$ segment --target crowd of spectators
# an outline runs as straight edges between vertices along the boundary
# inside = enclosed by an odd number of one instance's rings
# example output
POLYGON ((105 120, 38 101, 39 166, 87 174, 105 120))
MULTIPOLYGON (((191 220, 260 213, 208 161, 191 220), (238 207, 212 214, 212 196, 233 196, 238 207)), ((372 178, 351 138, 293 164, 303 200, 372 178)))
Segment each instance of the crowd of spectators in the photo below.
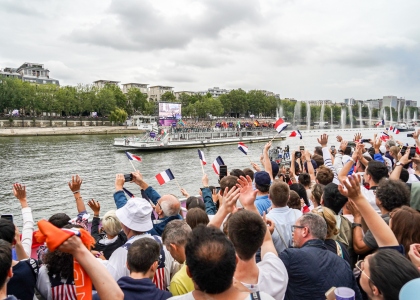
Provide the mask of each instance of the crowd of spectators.
POLYGON ((391 139, 385 141, 376 135, 367 142, 357 133, 352 142, 337 137, 337 151, 329 147, 333 144, 325 133, 318 138, 319 146, 314 149, 291 149, 291 166, 280 166, 269 159, 270 141, 264 147, 260 163, 233 170, 219 180, 220 187, 210 186, 208 176, 204 174, 194 197, 182 188, 183 201, 172 194, 160 195, 138 171, 132 173, 132 181, 126 182, 123 174, 116 174, 114 200, 116 209, 102 213, 100 202, 94 199, 87 201, 88 211, 82 196, 82 178, 75 174, 68 183, 70 193, 74 195, 76 218, 59 211, 35 226, 25 186, 18 183, 13 185, 13 193, 21 204, 23 224, 15 224, 7 214, 0 219, 0 299, 53 299, 186 299, 334 299, 344 287, 357 299, 398 299, 401 290, 408 282, 419 290, 420 248, 420 144, 418 131, 413 134, 416 145, 408 148, 391 139), (129 185, 137 193, 140 197, 131 196, 125 188, 129 185))

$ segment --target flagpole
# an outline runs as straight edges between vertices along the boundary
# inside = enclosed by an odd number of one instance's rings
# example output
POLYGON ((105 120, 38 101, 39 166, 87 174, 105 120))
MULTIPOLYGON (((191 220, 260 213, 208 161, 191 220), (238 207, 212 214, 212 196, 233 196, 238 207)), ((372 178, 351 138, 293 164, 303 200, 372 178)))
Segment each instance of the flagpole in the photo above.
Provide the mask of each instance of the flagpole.
POLYGON ((273 137, 270 141, 271 142, 275 139, 278 133, 274 136, 273 137))
POLYGON ((174 179, 178 186, 180 190, 182 189, 176 178, 174 178, 174 179))
POLYGON ((253 163, 248 155, 246 155, 249 160, 251 164, 253 163))
POLYGON ((129 160, 129 161, 131 164, 135 172, 137 171, 137 170, 132 163, 132 160, 129 160))
POLYGON ((205 174, 204 171, 204 169, 202 161, 200 159, 200 162, 202 170, 203 176, 205 174))

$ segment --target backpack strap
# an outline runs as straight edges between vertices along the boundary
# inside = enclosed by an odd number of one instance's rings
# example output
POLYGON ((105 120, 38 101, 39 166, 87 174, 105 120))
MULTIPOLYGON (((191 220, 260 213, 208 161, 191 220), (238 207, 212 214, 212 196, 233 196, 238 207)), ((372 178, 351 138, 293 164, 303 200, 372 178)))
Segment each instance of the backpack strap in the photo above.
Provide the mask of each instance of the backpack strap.
POLYGON ((335 241, 337 250, 337 255, 344 259, 343 252, 340 244, 338 243, 340 242, 335 241))
POLYGON ((278 229, 275 223, 274 226, 274 227, 279 236, 283 243, 286 249, 289 248, 283 236, 279 230, 278 229))

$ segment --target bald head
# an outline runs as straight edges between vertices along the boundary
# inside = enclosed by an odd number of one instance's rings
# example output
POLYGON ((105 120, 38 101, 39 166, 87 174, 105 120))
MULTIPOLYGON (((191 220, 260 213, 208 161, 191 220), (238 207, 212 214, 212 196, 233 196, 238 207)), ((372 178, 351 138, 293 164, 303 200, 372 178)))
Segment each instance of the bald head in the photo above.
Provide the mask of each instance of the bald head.
POLYGON ((168 194, 163 196, 162 196, 159 202, 161 206, 164 216, 168 217, 178 215, 180 211, 180 206, 181 206, 180 202, 176 196, 168 194))

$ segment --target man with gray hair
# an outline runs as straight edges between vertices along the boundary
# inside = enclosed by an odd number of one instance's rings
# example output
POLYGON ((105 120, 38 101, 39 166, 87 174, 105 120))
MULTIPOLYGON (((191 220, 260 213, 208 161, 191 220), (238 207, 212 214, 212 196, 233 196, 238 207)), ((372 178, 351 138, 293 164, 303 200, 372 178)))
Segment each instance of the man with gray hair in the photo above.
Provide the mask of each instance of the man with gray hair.
POLYGON ((192 230, 188 224, 183 220, 174 220, 167 224, 164 231, 163 230, 162 239, 163 243, 172 256, 178 263, 182 264, 181 268, 172 278, 170 283, 169 290, 173 296, 176 296, 186 294, 194 290, 194 285, 192 279, 188 276, 185 261, 186 261, 185 248, 186 243, 189 236, 192 230))
POLYGON ((390 149, 392 146, 396 146, 396 142, 395 141, 390 139, 391 140, 388 140, 385 144, 385 151, 386 149, 385 157, 389 159, 392 165, 392 169, 394 166, 394 159, 391 155, 390 153, 390 149))
POLYGON ((280 257, 285 265, 289 276, 289 280, 286 292, 285 299, 324 299, 327 291, 332 287, 347 287, 353 289, 356 294, 356 299, 362 299, 361 295, 352 271, 349 265, 343 258, 332 252, 328 251, 324 243, 327 233, 327 226, 326 221, 320 216, 312 213, 308 213, 301 216, 292 227, 294 248, 288 248, 281 253, 280 257))

